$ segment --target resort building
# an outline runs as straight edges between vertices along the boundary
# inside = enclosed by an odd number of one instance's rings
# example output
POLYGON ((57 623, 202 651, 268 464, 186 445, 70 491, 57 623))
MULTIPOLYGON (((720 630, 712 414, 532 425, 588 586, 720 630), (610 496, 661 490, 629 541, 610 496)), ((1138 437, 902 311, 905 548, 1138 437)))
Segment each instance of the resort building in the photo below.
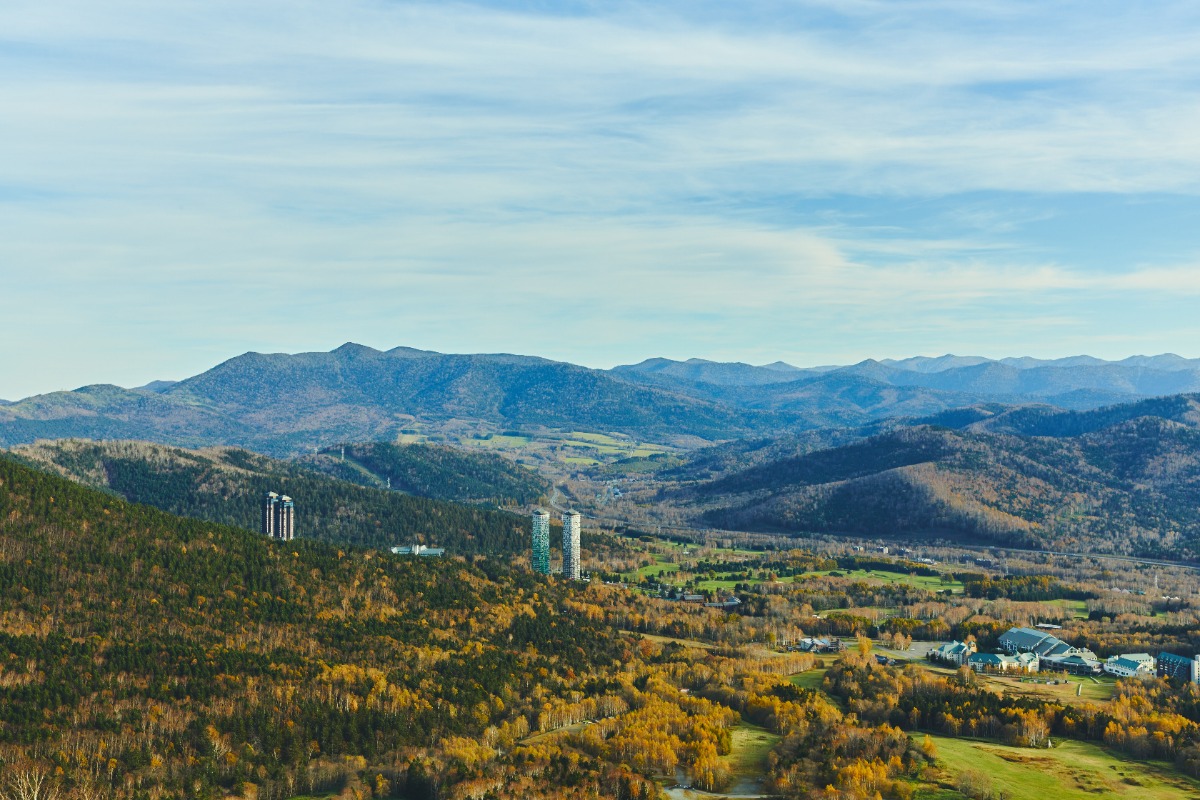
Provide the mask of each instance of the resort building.
POLYGON ((1156 671, 1158 676, 1182 682, 1200 683, 1200 659, 1163 652, 1158 655, 1156 666, 1156 671))
POLYGON ((1023 627, 1011 629, 999 638, 998 643, 1007 654, 1012 655, 1028 653, 1038 657, 1040 670, 1065 671, 1074 674, 1095 675, 1102 671, 1102 664, 1092 651, 1085 648, 1077 648, 1059 639, 1046 631, 1023 627))
POLYGON ((390 548, 391 553, 398 555, 414 555, 426 557, 436 557, 444 555, 446 549, 435 547, 430 547, 420 544, 415 544, 410 546, 395 546, 390 548))
POLYGON ((1023 653, 1015 655, 974 653, 967 658, 966 664, 978 672, 1014 672, 1033 673, 1038 671, 1039 665, 1039 658, 1031 653, 1023 653))
POLYGON ((974 641, 965 642, 953 641, 944 644, 939 647, 929 651, 927 657, 933 661, 953 666, 962 666, 966 664, 969 657, 977 652, 977 647, 974 641))
POLYGON ((532 522, 532 553, 531 564, 534 572, 545 575, 550 575, 550 517, 546 511, 539 509, 533 513, 532 522))
POLYGON ((274 492, 268 492, 264 494, 261 510, 260 530, 262 534, 271 538, 287 541, 294 539, 294 501, 287 495, 282 496, 274 492))
POLYGON ((562 514, 563 529, 562 548, 562 575, 564 579, 575 580, 580 579, 580 538, 581 518, 579 513, 573 511, 562 514))
POLYGON ((1155 675, 1156 660, 1148 654, 1144 653, 1137 654, 1125 654, 1110 657, 1103 665, 1104 672, 1117 677, 1149 677, 1155 675))

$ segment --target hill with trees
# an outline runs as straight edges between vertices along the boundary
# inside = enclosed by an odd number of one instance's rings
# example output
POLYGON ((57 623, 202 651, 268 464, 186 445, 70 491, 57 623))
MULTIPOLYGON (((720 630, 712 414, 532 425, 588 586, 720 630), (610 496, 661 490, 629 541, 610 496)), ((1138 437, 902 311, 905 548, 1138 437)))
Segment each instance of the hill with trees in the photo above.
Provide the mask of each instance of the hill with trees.
POLYGON ((1200 429, 1167 419, 1143 416, 1073 437, 1027 437, 923 426, 888 432, 851 444, 780 458, 686 485, 669 496, 698 510, 705 524, 743 530, 947 537, 959 540, 1081 552, 1101 552, 1188 558, 1200 557, 1200 429))
POLYGON ((811 654, 748 655, 734 646, 711 651, 649 641, 621 628, 708 629, 730 644, 760 636, 757 626, 731 620, 720 610, 655 601, 616 587, 558 582, 487 559, 417 559, 311 541, 278 542, 235 528, 173 516, 0 458, 0 762, 6 791, 38 786, 37 798, 252 798, 278 800, 304 795, 421 800, 450 797, 658 800, 659 781, 683 774, 700 789, 728 786, 731 732, 744 716, 807 749, 832 738, 840 743, 800 763, 789 756, 777 779, 787 796, 807 797, 806 788, 834 780, 858 792, 860 780, 902 792, 928 761, 899 729, 875 743, 858 723, 812 692, 797 692, 786 676, 814 666, 811 654), (867 766, 882 754, 888 765, 879 775, 867 766))
MULTIPOLYGON (((454 559, 411 559, 310 541, 274 542, 239 529, 165 514, 0 458, 0 764, 6 779, 26 768, 60 776, 59 788, 95 797, 215 797, 252 790, 270 800, 343 787, 352 778, 384 797, 392 780, 432 794, 442 765, 425 749, 440 742, 450 760, 460 750, 469 765, 481 749, 513 745, 549 699, 580 690, 597 665, 613 664, 628 646, 614 629, 559 610, 571 591, 491 562, 476 566, 454 559)), ((578 780, 595 786, 599 771, 579 766, 578 780)))
POLYGON ((235 448, 217 448, 195 451, 142 442, 67 440, 20 447, 8 456, 137 503, 144 503, 175 514, 258 531, 262 493, 274 491, 294 497, 297 509, 296 535, 330 542, 383 548, 416 542, 446 547, 451 553, 521 553, 527 546, 527 521, 515 514, 358 485, 304 467, 235 448))
POLYGON ((386 488, 422 496, 465 502, 481 502, 531 504, 550 492, 550 483, 532 471, 496 454, 484 452, 471 452, 440 445, 424 444, 395 445, 386 443, 361 443, 329 448, 319 453, 295 458, 294 463, 351 482, 377 488, 386 488))

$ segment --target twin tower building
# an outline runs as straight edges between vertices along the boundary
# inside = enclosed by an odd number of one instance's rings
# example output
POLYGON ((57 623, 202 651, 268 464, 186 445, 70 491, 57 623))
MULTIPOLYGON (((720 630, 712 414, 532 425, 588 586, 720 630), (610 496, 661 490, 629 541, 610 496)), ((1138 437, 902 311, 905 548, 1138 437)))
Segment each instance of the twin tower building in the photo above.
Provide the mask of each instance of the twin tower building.
MULTIPOLYGON (((562 575, 564 579, 576 580, 580 579, 580 534, 581 518, 579 513, 573 511, 562 514, 563 530, 562 553, 562 575)), ((532 520, 532 567, 535 572, 546 575, 550 575, 550 517, 546 511, 540 509, 534 512, 532 520)))
POLYGON ((266 492, 263 497, 261 512, 261 533, 271 538, 287 541, 294 540, 294 529, 295 513, 293 499, 287 495, 282 496, 274 492, 266 492))

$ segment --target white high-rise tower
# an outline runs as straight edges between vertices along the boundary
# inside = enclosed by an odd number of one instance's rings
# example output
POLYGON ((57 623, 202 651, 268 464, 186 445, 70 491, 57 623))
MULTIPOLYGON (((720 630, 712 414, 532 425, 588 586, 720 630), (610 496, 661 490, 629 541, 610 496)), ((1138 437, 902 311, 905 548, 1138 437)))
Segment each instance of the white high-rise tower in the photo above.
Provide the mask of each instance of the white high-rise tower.
POLYGON ((580 534, 581 518, 579 513, 572 511, 562 514, 563 528, 562 555, 562 575, 565 580, 578 580, 580 576, 580 534))

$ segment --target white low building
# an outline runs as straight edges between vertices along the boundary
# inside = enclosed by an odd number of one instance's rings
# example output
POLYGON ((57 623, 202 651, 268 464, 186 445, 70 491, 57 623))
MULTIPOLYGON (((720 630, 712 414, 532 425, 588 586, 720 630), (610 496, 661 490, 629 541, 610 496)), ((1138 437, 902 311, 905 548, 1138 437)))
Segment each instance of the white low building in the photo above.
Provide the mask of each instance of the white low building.
POLYGON ((1155 674, 1155 659, 1148 654, 1140 653, 1138 654, 1126 654, 1110 657, 1103 665, 1104 672, 1117 677, 1149 677, 1155 674))

